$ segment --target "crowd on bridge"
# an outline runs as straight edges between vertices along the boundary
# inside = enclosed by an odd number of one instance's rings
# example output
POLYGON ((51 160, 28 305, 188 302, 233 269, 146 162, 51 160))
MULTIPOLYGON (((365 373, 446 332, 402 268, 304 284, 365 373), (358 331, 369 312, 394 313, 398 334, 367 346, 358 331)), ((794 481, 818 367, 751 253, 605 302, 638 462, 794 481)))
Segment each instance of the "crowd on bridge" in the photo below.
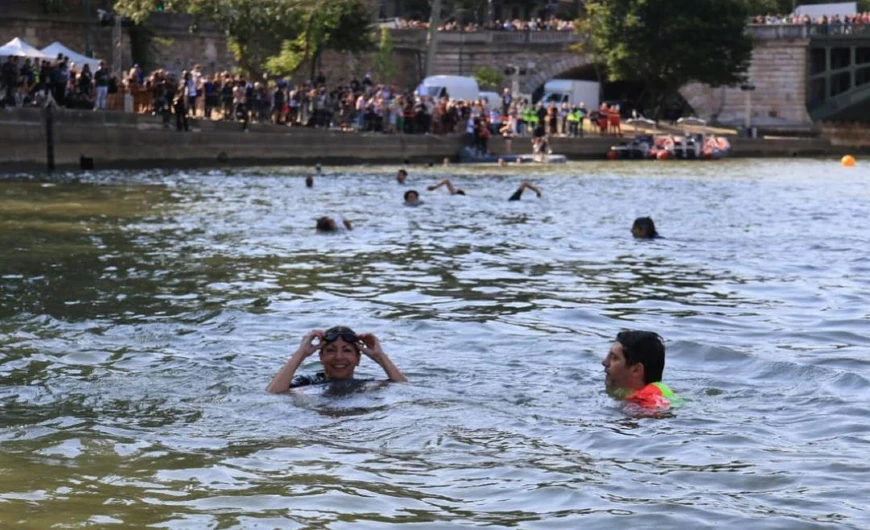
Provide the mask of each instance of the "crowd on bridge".
POLYGON ((813 17, 808 14, 796 14, 798 13, 779 15, 772 14, 764 15, 758 15, 751 20, 751 24, 770 25, 780 25, 784 24, 805 25, 811 25, 838 28, 851 28, 857 26, 861 26, 870 25, 870 11, 861 13, 824 15, 813 17))
MULTIPOLYGON (((475 22, 463 23, 456 19, 448 20, 438 26, 438 31, 449 32, 463 31, 467 32, 486 31, 528 31, 532 32, 545 31, 575 31, 574 21, 551 17, 546 19, 538 18, 527 20, 516 19, 498 20, 483 23, 475 22)), ((397 18, 391 23, 398 29, 429 29, 429 22, 418 20, 397 18)))

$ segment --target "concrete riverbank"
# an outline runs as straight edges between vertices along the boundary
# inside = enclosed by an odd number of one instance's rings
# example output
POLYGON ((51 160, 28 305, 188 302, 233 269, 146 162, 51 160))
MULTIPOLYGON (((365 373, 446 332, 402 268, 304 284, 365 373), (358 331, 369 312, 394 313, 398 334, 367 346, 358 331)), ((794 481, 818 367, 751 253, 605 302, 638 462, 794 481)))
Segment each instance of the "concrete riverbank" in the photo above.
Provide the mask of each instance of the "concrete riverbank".
MULTIPOLYGON (((464 140, 463 135, 390 135, 281 127, 268 124, 251 124, 247 133, 239 123, 191 120, 191 132, 178 132, 173 128, 164 128, 160 117, 116 112, 98 112, 57 109, 52 111, 53 154, 56 168, 60 170, 78 169, 83 157, 93 162, 94 169, 184 167, 207 167, 233 165, 401 163, 406 160, 416 163, 439 163, 445 158, 455 158, 464 140)), ((47 167, 49 137, 45 110, 17 108, 0 111, 0 172, 41 171, 47 167)), ((759 139, 748 138, 731 138, 735 157, 777 157, 828 156, 867 151, 870 147, 854 148, 822 138, 759 139)), ((620 140, 610 137, 591 136, 581 139, 556 137, 552 142, 553 152, 566 155, 570 160, 603 159, 608 147, 620 140)), ((532 151, 528 139, 518 138, 513 141, 513 153, 524 153, 532 151)), ((506 152, 501 138, 493 138, 489 146, 494 153, 506 152)))

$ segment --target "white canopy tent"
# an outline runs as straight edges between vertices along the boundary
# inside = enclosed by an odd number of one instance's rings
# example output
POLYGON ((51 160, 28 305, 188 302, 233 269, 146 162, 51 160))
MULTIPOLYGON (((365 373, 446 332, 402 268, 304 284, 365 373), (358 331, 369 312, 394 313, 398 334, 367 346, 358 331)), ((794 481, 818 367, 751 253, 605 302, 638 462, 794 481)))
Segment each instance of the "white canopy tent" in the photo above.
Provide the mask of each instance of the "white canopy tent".
POLYGON ((19 38, 15 38, 0 47, 0 57, 14 56, 37 59, 48 59, 52 58, 19 38))
POLYGON ((79 68, 88 63, 91 72, 95 72, 99 65, 100 61, 99 59, 91 58, 70 49, 57 40, 55 42, 42 49, 42 53, 49 55, 53 60, 59 54, 69 57, 71 63, 75 63, 79 68))

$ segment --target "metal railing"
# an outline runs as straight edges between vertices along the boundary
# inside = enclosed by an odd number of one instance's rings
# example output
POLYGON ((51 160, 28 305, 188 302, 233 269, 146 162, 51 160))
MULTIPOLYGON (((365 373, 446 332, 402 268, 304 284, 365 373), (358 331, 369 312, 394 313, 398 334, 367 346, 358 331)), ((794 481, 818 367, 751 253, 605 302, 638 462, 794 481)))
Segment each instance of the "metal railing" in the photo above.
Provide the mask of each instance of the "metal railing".
POLYGON ((747 29, 748 33, 759 40, 794 39, 814 39, 851 37, 856 38, 870 38, 870 24, 859 24, 835 23, 821 24, 812 23, 808 24, 748 24, 747 29))
MULTIPOLYGON (((444 31, 438 32, 437 37, 439 43, 454 44, 539 44, 568 44, 581 41, 581 37, 572 31, 493 31, 482 30, 478 31, 444 31)), ((425 42, 426 29, 398 29, 392 31, 391 35, 394 42, 398 42, 403 44, 425 42)))

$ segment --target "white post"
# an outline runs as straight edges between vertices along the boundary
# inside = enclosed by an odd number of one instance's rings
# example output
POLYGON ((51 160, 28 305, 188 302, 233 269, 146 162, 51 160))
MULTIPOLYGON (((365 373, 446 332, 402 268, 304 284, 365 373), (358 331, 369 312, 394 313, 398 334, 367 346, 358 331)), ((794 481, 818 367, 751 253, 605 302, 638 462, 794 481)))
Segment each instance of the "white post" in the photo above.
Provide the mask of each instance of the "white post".
POLYGON ((116 76, 121 80, 122 60, 122 44, 123 40, 122 23, 122 17, 117 13, 115 13, 114 17, 113 40, 113 69, 116 76))
POLYGON ((744 93, 745 97, 745 106, 744 113, 745 111, 744 120, 744 127, 747 132, 747 136, 749 134, 751 122, 751 91, 745 89, 744 93))
POLYGON ((432 0, 430 20, 430 24, 427 41, 427 51, 425 65, 425 72, 424 77, 435 75, 435 59, 437 44, 437 32, 440 21, 440 15, 442 0, 432 0))

